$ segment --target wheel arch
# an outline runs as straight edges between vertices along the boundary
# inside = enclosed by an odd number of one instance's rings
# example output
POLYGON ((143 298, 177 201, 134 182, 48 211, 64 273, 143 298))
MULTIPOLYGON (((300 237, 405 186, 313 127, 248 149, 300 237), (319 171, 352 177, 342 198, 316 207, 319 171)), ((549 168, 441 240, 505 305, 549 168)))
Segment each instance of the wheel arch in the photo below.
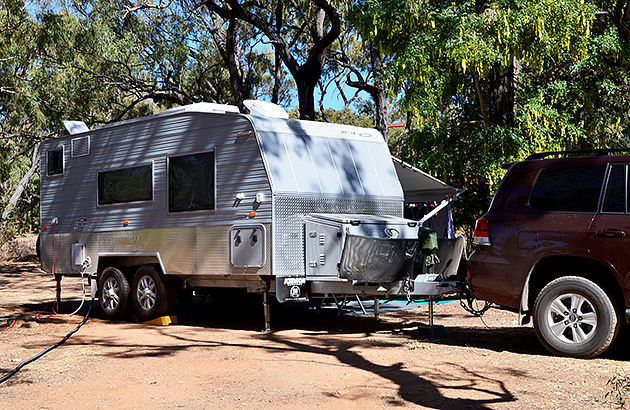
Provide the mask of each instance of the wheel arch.
POLYGON ((106 268, 110 266, 114 266, 125 271, 134 270, 136 267, 144 265, 157 265, 159 274, 165 274, 166 270, 160 256, 159 252, 153 252, 149 253, 141 252, 136 253, 113 253, 99 254, 97 263, 98 275, 106 268))
POLYGON ((601 262, 591 258, 576 256, 549 256, 538 261, 528 274, 522 292, 520 308, 521 313, 530 315, 537 296, 547 283, 564 276, 578 276, 589 280, 600 286, 611 298, 621 320, 629 321, 625 313, 625 302, 620 281, 616 272, 610 267, 601 262))

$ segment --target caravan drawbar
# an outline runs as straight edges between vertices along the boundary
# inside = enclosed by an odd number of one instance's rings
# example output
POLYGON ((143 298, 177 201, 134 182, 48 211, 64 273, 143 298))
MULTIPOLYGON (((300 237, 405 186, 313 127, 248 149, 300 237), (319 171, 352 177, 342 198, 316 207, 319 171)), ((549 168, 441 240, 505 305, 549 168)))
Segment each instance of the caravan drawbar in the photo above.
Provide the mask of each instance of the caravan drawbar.
MULTIPOLYGON (((98 297, 102 315, 111 319, 123 317, 130 306, 141 321, 171 313, 179 291, 206 288, 244 288, 248 291, 274 295, 280 301, 304 301, 327 294, 391 296, 426 293, 426 285, 414 290, 413 257, 417 246, 418 222, 402 218, 405 197, 386 143, 376 130, 343 125, 306 121, 264 115, 264 103, 250 101, 251 115, 241 114, 236 106, 199 103, 168 110, 161 114, 108 125, 93 130, 73 122, 70 135, 44 142, 41 153, 41 218, 40 253, 42 268, 58 277, 87 275, 93 296, 98 297)), ((449 290, 435 285, 435 294, 449 290)))

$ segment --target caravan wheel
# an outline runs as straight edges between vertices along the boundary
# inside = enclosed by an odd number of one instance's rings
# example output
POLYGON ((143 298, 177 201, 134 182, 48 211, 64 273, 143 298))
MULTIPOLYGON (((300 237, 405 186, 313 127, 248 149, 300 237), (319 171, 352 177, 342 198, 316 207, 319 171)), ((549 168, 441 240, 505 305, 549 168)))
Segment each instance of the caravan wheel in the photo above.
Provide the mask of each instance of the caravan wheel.
POLYGON ((133 292, 132 303, 136 314, 140 321, 145 321, 169 314, 172 312, 175 302, 175 289, 170 285, 171 280, 163 275, 160 275, 156 269, 150 265, 143 265, 137 270, 133 280, 132 291, 133 292))
POLYGON ((104 270, 101 275, 99 280, 98 293, 99 304, 102 317, 106 319, 119 319, 126 314, 127 310, 130 288, 127 279, 119 269, 113 267, 109 267, 104 270))

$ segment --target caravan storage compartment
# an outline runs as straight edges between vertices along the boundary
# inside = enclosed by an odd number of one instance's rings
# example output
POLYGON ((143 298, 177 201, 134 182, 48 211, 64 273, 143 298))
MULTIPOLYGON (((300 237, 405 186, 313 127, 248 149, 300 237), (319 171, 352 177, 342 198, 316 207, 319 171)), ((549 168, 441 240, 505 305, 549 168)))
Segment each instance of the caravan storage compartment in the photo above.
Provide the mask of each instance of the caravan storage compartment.
POLYGON ((323 214, 318 213, 306 215, 306 268, 307 278, 311 280, 350 280, 358 282, 380 283, 401 280, 409 270, 413 261, 413 255, 417 246, 417 222, 392 216, 353 214, 323 214))

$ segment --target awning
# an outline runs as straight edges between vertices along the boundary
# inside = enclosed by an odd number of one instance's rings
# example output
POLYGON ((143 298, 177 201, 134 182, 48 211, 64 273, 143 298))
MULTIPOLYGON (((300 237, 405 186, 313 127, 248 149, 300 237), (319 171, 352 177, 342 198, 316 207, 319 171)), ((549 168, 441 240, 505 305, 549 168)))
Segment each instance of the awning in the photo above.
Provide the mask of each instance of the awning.
POLYGON ((456 189, 407 163, 397 158, 392 156, 393 163, 404 193, 405 201, 409 203, 435 201, 440 201, 457 193, 456 189))

